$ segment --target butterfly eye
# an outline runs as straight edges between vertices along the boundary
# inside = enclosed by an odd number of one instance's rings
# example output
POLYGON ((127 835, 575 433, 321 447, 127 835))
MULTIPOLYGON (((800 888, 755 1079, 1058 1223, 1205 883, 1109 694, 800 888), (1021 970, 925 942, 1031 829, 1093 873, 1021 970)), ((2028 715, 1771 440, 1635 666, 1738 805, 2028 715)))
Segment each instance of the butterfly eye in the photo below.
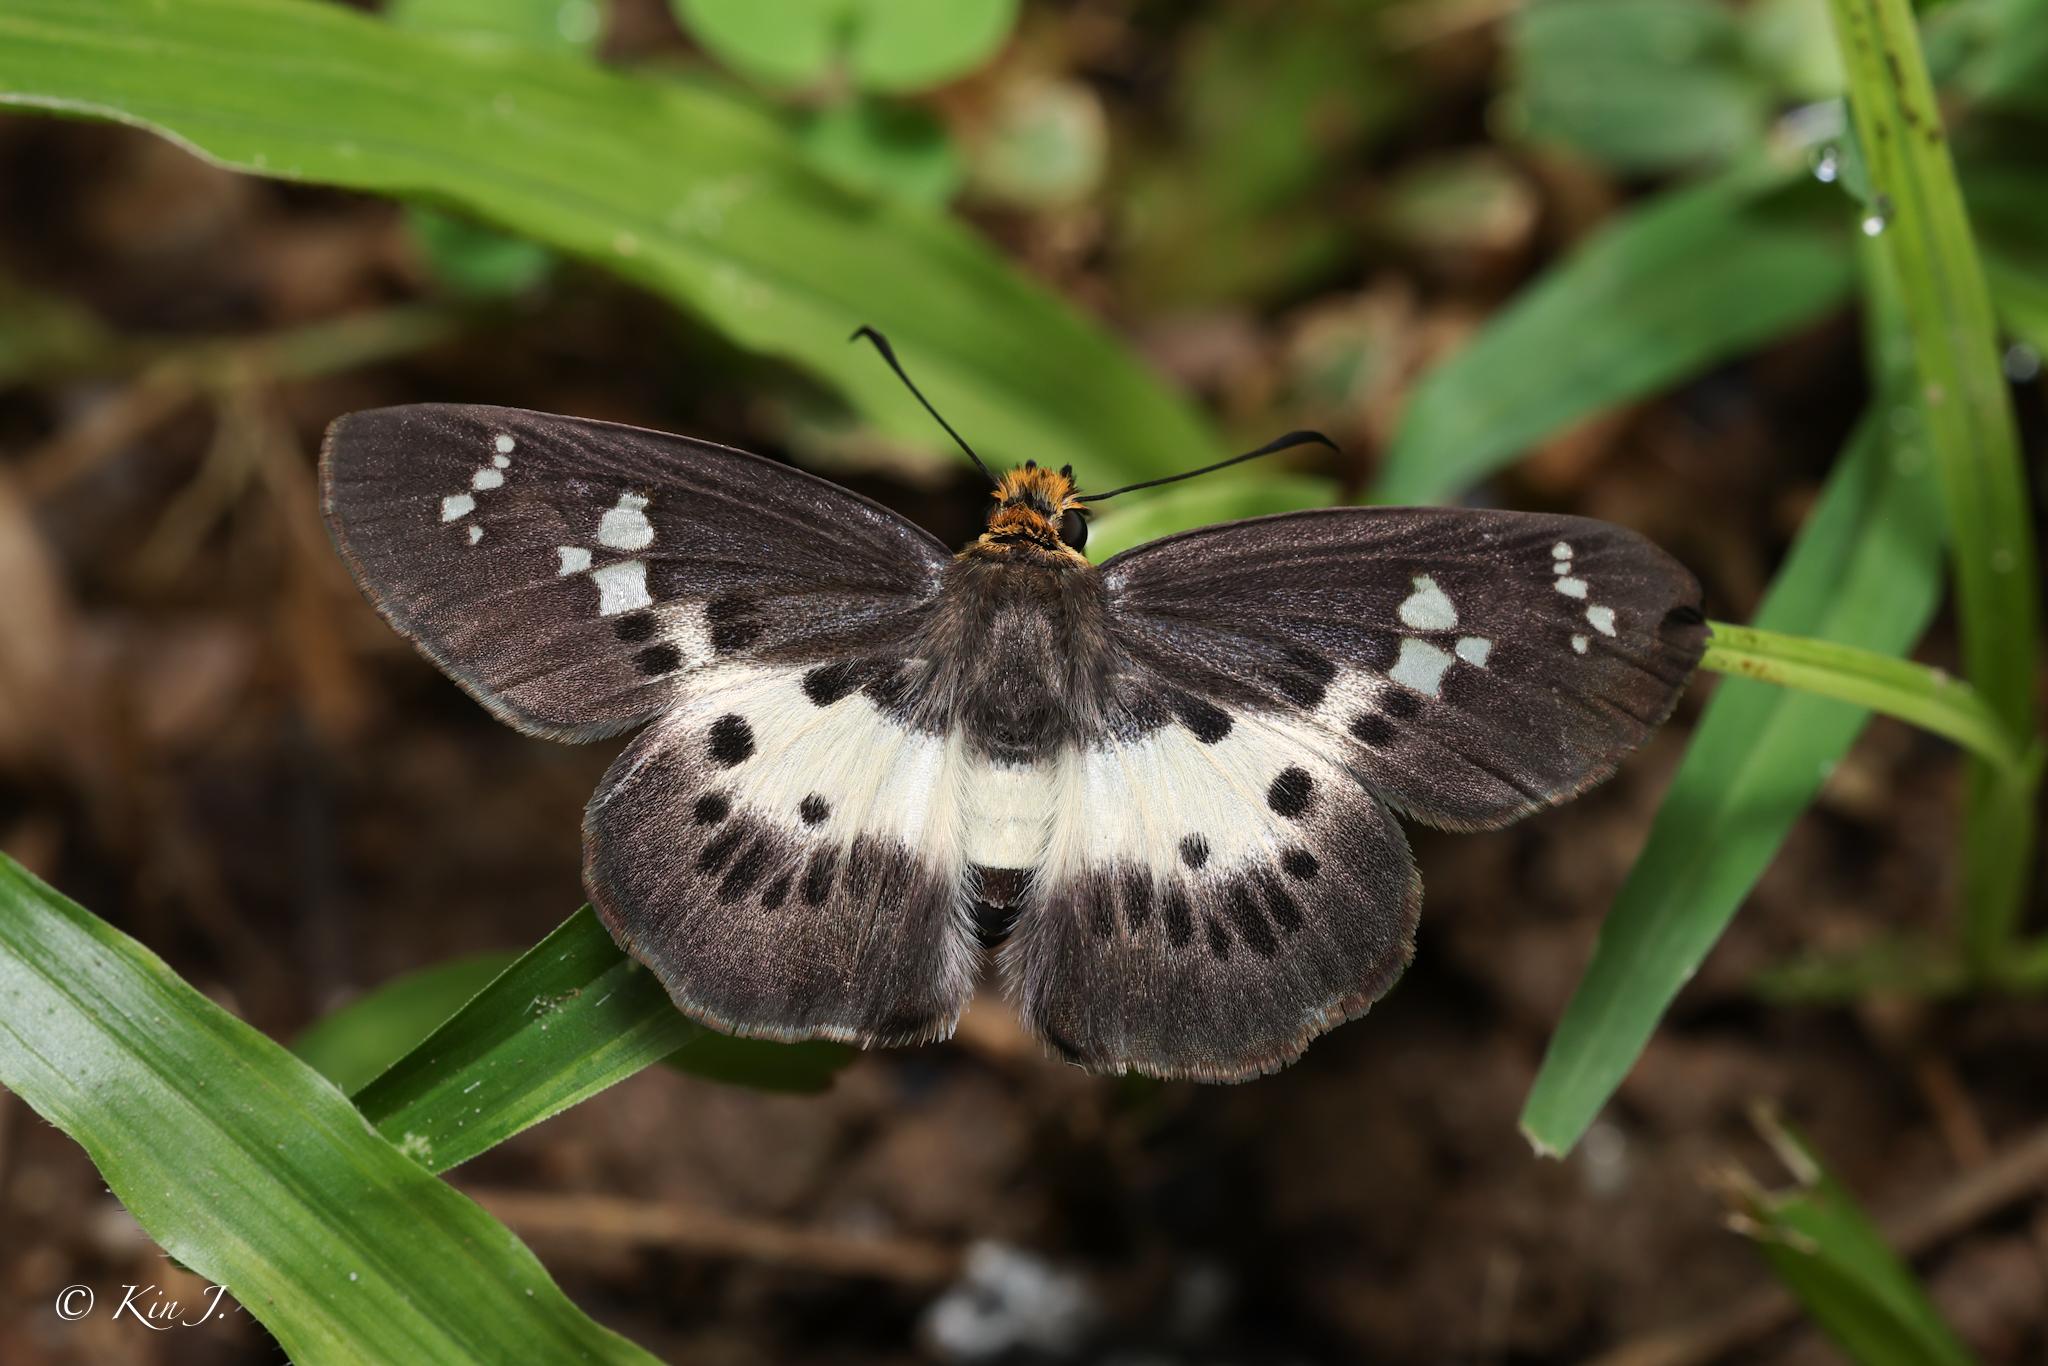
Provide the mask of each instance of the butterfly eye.
POLYGON ((1059 539, 1067 546, 1078 551, 1085 547, 1088 530, 1088 524, 1085 516, 1079 509, 1068 509, 1063 513, 1059 528, 1059 539))

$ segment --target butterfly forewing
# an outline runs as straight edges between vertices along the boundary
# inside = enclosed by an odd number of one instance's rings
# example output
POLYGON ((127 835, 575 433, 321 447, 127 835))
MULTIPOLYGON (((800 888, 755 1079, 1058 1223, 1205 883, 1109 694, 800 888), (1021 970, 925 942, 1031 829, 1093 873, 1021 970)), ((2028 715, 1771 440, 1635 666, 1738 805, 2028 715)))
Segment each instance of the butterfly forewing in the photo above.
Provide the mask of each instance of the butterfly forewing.
POLYGON ((894 514, 831 484, 741 451, 640 429, 503 408, 460 405, 418 405, 353 413, 333 425, 322 457, 323 496, 330 528, 360 584, 384 617, 504 720, 531 732, 576 740, 615 733, 668 706, 680 677, 709 664, 748 659, 826 659, 909 632, 930 601, 948 555, 934 539, 894 514))
POLYGON ((1139 547, 1106 563, 1102 572, 1126 657, 1223 706, 1271 713, 1314 728, 1374 792, 1417 819, 1454 829, 1497 825, 1569 796, 1602 778, 1670 712, 1705 645, 1698 581, 1647 539, 1612 524, 1567 516, 1438 508, 1328 509, 1207 528, 1139 547))

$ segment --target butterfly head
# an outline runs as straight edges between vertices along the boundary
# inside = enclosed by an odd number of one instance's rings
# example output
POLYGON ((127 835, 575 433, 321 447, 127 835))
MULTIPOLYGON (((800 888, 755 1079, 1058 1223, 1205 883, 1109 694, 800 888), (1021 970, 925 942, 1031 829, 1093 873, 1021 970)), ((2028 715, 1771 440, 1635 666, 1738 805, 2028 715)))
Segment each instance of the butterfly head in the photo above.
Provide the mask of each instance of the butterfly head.
POLYGON ((1087 513, 1074 482, 1071 465, 1056 470, 1029 462, 1002 475, 992 496, 997 502, 988 519, 988 527, 974 547, 985 554, 1052 556, 1085 563, 1082 551, 1087 535, 1087 513))

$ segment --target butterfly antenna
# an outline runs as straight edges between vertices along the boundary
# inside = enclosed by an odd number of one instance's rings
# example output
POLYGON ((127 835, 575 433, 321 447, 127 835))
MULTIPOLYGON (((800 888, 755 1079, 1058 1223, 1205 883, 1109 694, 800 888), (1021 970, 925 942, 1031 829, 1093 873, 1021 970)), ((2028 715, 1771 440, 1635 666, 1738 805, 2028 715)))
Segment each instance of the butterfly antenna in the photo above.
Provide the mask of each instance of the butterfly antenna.
POLYGON ((1202 475, 1250 460, 1306 444, 1318 444, 1341 453, 1340 448, 1326 436, 1313 430, 1296 430, 1288 433, 1258 448, 1213 464, 1184 472, 1131 484, 1100 493, 1081 493, 1081 497, 1092 503, 1129 492, 1172 483, 1202 475))
POLYGON ((872 327, 862 325, 849 338, 849 342, 865 339, 871 343, 905 386, 955 442, 991 484, 998 482, 987 466, 973 449, 939 413, 908 376, 885 336, 872 327))

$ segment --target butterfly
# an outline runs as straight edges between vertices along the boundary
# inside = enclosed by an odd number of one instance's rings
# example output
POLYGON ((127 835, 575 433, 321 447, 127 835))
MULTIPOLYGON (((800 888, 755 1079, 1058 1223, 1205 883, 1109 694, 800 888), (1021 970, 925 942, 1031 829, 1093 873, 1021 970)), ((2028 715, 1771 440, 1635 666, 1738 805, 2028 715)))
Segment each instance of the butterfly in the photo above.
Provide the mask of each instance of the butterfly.
POLYGON ((525 733, 582 742, 638 728, 587 806, 583 882, 604 923, 693 1019, 743 1036, 902 1045, 950 1036, 992 955, 1023 1023, 1059 1056, 1093 1070, 1229 1082, 1276 1070, 1383 995, 1411 959, 1422 889, 1397 813, 1439 828, 1494 828, 1598 783, 1670 712, 1705 647, 1700 585, 1679 563, 1633 531, 1576 516, 1447 508, 1338 507, 1207 526, 1090 563, 1082 553, 1091 503, 1071 472, 1028 463, 997 477, 986 530, 958 553, 881 505, 787 465, 684 436, 502 407, 428 404, 353 412, 332 425, 321 455, 323 506, 338 548, 377 611, 492 713, 525 733))

